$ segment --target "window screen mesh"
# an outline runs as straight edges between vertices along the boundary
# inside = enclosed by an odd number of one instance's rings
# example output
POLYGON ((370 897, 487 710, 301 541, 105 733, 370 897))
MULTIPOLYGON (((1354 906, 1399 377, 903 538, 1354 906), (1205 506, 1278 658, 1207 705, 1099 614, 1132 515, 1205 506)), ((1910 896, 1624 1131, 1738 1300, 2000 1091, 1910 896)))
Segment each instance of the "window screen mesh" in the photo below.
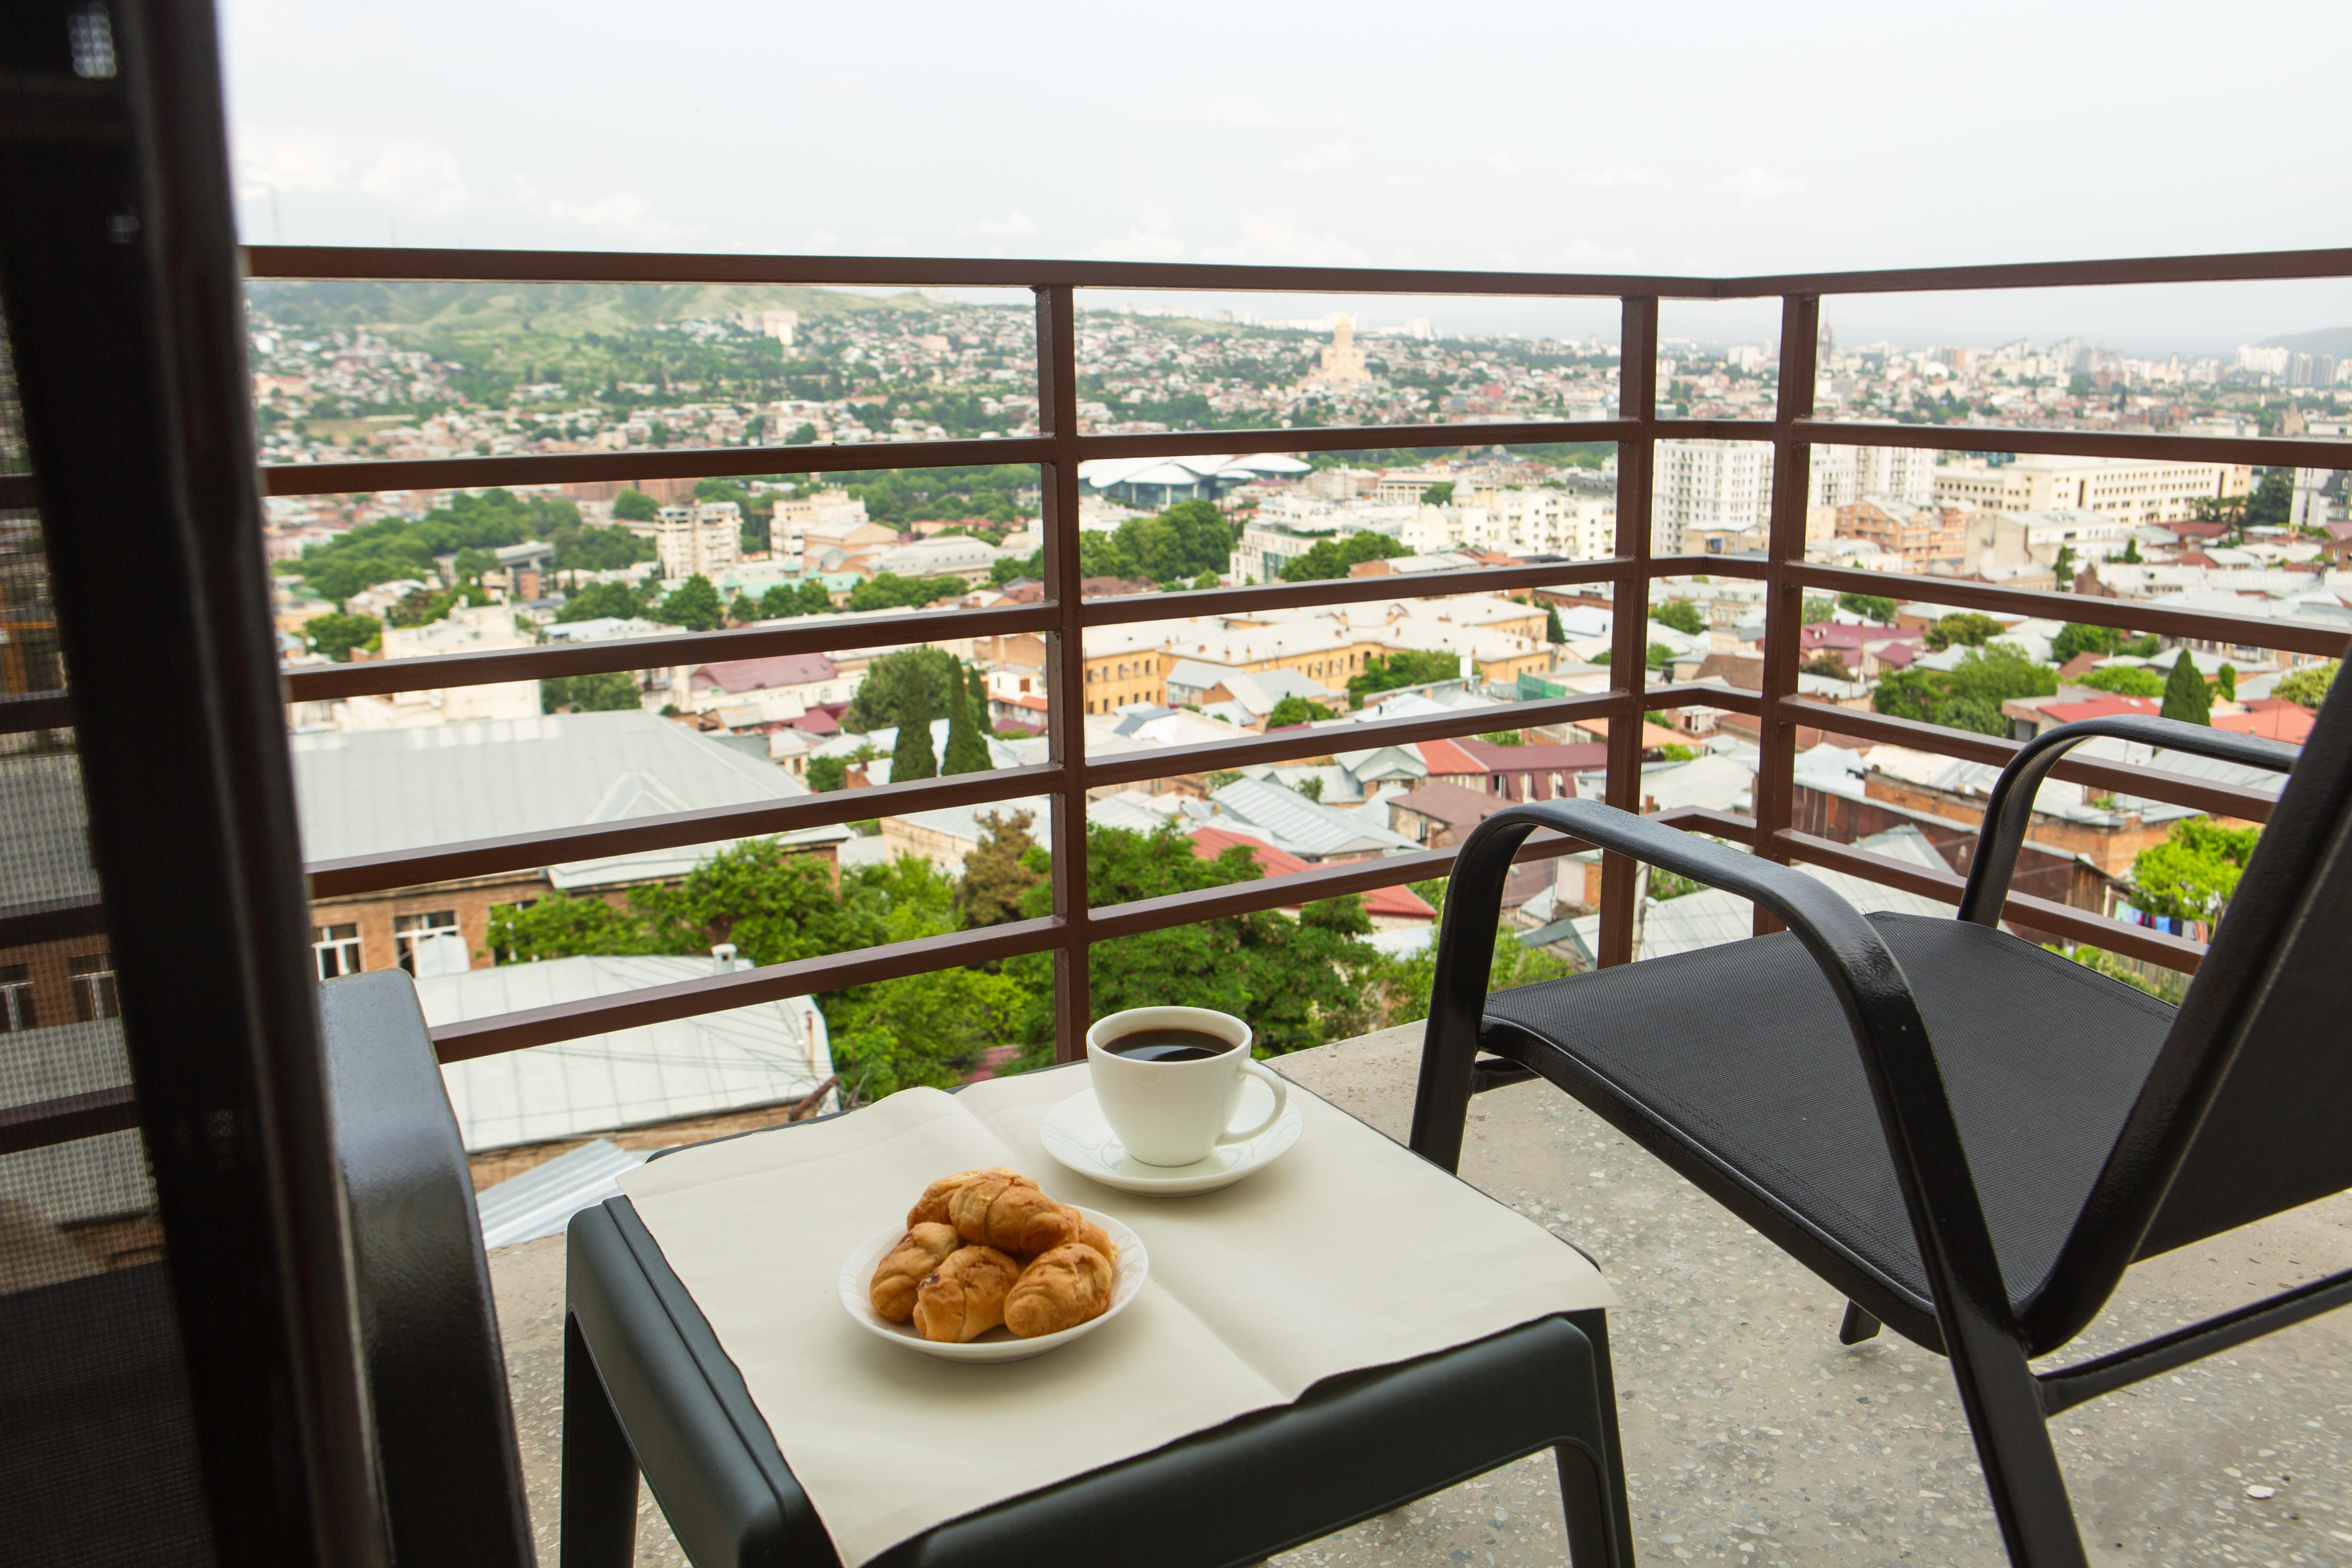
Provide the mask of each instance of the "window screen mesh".
MULTIPOLYGON (((199 1489, 194 1428, 153 1188, 141 1133, 129 1124, 130 1074, 73 735, 53 700, 66 687, 40 521, 33 511, 0 510, 0 1552, 10 1564, 197 1564, 214 1560, 199 1489)), ((0 338, 0 476, 23 476, 27 464, 13 366, 0 338)))

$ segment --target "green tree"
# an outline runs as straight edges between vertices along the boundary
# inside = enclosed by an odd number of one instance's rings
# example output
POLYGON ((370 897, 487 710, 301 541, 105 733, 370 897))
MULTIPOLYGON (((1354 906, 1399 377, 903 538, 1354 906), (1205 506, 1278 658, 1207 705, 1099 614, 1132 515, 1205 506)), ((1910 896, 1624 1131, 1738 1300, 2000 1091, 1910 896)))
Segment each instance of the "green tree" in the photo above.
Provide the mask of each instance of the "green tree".
POLYGON ((2300 666, 2280 676, 2273 688, 2273 696, 2315 710, 2325 702, 2340 667, 2340 660, 2328 660, 2318 664, 2300 666))
MULTIPOLYGON (((939 767, 930 732, 933 713, 931 690, 925 672, 919 665, 908 665, 902 673, 897 736, 892 757, 891 780, 892 784, 938 777, 939 767)), ((950 692, 961 687, 958 681, 950 686, 950 692)))
POLYGON ((1281 698, 1268 714, 1265 726, 1267 731, 1333 718, 1333 712, 1326 706, 1295 695, 1281 698))
MULTIPOLYGON (((992 765, 989 752, 973 715, 971 693, 967 683, 960 678, 950 685, 949 722, 944 756, 940 759, 940 773, 945 776, 989 770, 992 765)), ((898 777, 894 763, 894 780, 898 777)))
POLYGON ((2236 700, 2236 671, 2233 665, 2225 661, 2219 668, 2214 686, 2216 693, 2221 700, 2231 701, 2236 700))
POLYGON ((860 583, 851 591, 846 607, 853 611, 866 612, 898 608, 921 608, 943 598, 959 597, 968 590, 963 579, 947 574, 908 579, 885 571, 867 582, 860 583))
POLYGON ((2189 650, 2184 647, 2178 650, 2174 663, 2163 687, 2162 717, 2195 724, 2210 725, 2211 704, 2210 690, 2204 679, 2197 669, 2189 650))
POLYGON ((1897 603, 1890 597, 1842 592, 1837 598, 1838 606, 1882 625, 1892 625, 1897 615, 1897 603))
POLYGON ((2167 840, 2140 852, 2132 864, 2133 902, 2149 912, 2179 919, 2218 921, 2232 895, 2259 836, 2258 827, 2229 828, 2200 816, 2174 824, 2167 840))
POLYGON ((1816 651, 1800 668, 1801 672, 1843 681, 1852 681, 1855 674, 1836 650, 1825 647, 1816 651))
POLYGON ((836 756, 815 756, 807 763, 805 780, 814 793, 833 793, 846 786, 846 763, 843 758, 836 756))
POLYGON ((2266 469, 2245 506, 2242 515, 2244 526, 2280 526, 2288 522, 2292 514, 2294 471, 2291 468, 2276 467, 2266 469))
POLYGON ((1368 697, 1381 691, 1461 679, 1461 658, 1454 653, 1404 649, 1390 655, 1368 656, 1364 668, 1349 679, 1347 685, 1352 707, 1360 708, 1368 697))
POLYGON ((1801 614, 1801 624, 1808 625, 1825 623, 1832 619, 1836 607, 1835 601, 1828 598, 1809 595, 1802 600, 1801 614))
POLYGON ((1675 651, 1670 645, 1661 642, 1648 643, 1645 652, 1645 664, 1652 668, 1663 669, 1670 666, 1677 656, 1675 651))
POLYGON ((1422 505, 1441 506, 1450 505, 1455 488, 1455 481, 1442 481, 1433 483, 1424 488, 1420 498, 1422 505))
POLYGON ((2071 591, 2078 573, 2075 552, 2071 544, 2062 544, 2053 563, 2053 576, 2058 591, 2071 591))
POLYGON ((1189 582, 1205 574, 1221 574, 1229 568, 1234 529, 1212 501, 1195 500, 1178 503, 1157 516, 1128 521, 1118 531, 1119 540, 1144 576, 1163 585, 1189 582))
POLYGON ((1286 565, 1279 575, 1284 583, 1345 578, 1356 563, 1409 554, 1407 547, 1398 541, 1377 533, 1360 532, 1343 537, 1320 539, 1309 550, 1286 565))
POLYGON ((1566 636, 1557 605, 1547 605, 1547 622, 1545 637, 1548 643, 1556 646, 1565 644, 1566 636))
MULTIPOLYGON (((1385 1001, 1380 1022, 1388 1027, 1427 1018, 1434 969, 1436 945, 1433 942, 1411 959, 1384 961, 1378 970, 1375 982, 1385 1001)), ((1496 931, 1489 976, 1489 993, 1562 978, 1578 972, 1575 966, 1540 948, 1525 947, 1517 939, 1520 933, 1505 921, 1496 931)), ((1443 882, 1434 884, 1442 895, 1443 882)))
POLYGON ((301 633, 313 650, 336 662, 348 662, 353 648, 380 649, 383 624, 373 616, 332 613, 310 618, 302 623, 301 633))
POLYGON ((2137 538, 2134 536, 2127 538, 2125 550, 2118 559, 2122 564, 2143 564, 2143 557, 2140 551, 2137 538))
POLYGON ((1706 628, 1704 616, 1692 602, 1686 599, 1677 598, 1669 600, 1654 610, 1650 618, 1659 624, 1689 636, 1703 636, 1706 628))
POLYGON ((2006 629, 2004 624, 1990 616, 1972 612, 1961 611, 1941 616, 1927 633, 1926 643, 1932 651, 1942 651, 1956 644, 1980 647, 1998 637, 2006 629))
POLYGON ((2131 637, 2111 627, 2068 622, 2052 640, 2052 658, 2062 666, 2085 651, 2105 655, 2124 654, 2137 658, 2151 658, 2160 650, 2159 639, 2153 635, 2131 637))
POLYGON ((2015 643, 1999 642, 1969 649, 1953 670, 1911 668, 1884 677, 1872 692, 1874 710, 1883 714, 1996 734, 2005 734, 2009 726, 2000 714, 2000 704, 2015 698, 2055 695, 2058 679, 2054 668, 2033 661, 2015 643))
POLYGON ((612 571, 623 569, 638 562, 653 560, 658 554, 652 541, 618 525, 601 527, 561 523, 548 533, 556 547, 554 564, 559 570, 612 571))
POLYGON ((1035 820, 1034 812, 1016 810, 1007 813, 991 811, 978 818, 982 832, 977 846, 965 857, 963 875, 958 886, 957 901, 968 928, 982 928, 1021 919, 1029 892, 1045 879, 1042 868, 1030 863, 1030 851, 1036 847, 1030 831, 1035 820))
POLYGON ((469 546, 457 550, 452 566, 453 573, 459 581, 478 581, 484 573, 496 569, 498 563, 496 554, 492 552, 469 546))
POLYGON ((570 595, 555 617, 559 625, 607 617, 629 619, 645 614, 645 602, 635 585, 621 582, 603 582, 591 584, 570 595))
POLYGON ((627 673, 615 671, 574 677, 548 679, 541 681, 542 713, 554 713, 567 708, 580 711, 609 711, 635 710, 641 708, 641 694, 634 679, 627 673))
POLYGON ((2075 683, 2088 689, 2133 697, 2154 698, 2164 694, 2166 679, 2148 667, 2123 665, 2096 667, 2076 678, 2075 683))
POLYGON ((808 576, 796 584, 779 583, 770 587, 761 597, 761 609, 765 618, 783 618, 826 613, 832 609, 831 600, 821 581, 808 576))
POLYGON ((943 649, 925 647, 904 649, 875 658, 842 718, 842 729, 856 733, 893 727, 900 723, 902 700, 908 689, 906 673, 910 668, 921 670, 926 700, 925 721, 949 709, 950 684, 962 679, 962 668, 957 659, 943 649))
POLYGON ((723 617, 723 609, 717 589, 707 577, 698 573, 688 578, 647 613, 654 619, 698 632, 716 629, 723 617))
POLYGON ((659 505, 649 494, 633 489, 624 490, 615 498, 612 513, 616 520, 627 521, 652 521, 657 519, 659 505))

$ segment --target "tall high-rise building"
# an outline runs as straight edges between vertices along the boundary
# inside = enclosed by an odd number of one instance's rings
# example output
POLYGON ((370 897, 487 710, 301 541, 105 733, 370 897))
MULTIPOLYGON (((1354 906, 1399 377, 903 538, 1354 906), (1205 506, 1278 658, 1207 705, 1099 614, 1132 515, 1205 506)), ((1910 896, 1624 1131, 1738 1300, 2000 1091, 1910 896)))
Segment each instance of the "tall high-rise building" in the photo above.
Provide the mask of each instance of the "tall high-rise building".
POLYGON ((1936 453, 1926 449, 1837 446, 1817 446, 1812 447, 1809 505, 1842 508, 1865 497, 1886 497, 1915 504, 1927 504, 1935 497, 1936 453))
POLYGON ((735 502, 708 502, 691 505, 672 505, 660 508, 655 524, 654 538, 662 577, 674 580, 698 574, 707 576, 740 561, 741 514, 735 502))
POLYGON ((1690 531, 1737 531, 1762 525, 1769 520, 1772 447, 1761 442, 1668 439, 1656 443, 1653 496, 1653 553, 1685 554, 1684 538, 1690 531))

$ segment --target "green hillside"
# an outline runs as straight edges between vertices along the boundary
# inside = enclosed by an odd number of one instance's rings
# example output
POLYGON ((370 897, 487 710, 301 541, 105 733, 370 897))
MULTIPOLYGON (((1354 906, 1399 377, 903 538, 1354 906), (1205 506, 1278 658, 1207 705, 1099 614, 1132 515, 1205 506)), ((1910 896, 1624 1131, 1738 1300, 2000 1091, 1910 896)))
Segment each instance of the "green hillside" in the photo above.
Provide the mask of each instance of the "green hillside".
POLYGON ((2292 334, 2276 336, 2267 340, 2265 346, 2284 347, 2295 352, 2329 354, 2338 358, 2352 357, 2352 326, 2341 326, 2292 334))
POLYGON ((811 288, 695 285, 259 280, 247 286, 251 300, 287 327, 312 330, 368 326, 404 339, 520 331, 555 338, 646 330, 667 321, 729 317, 753 308, 799 310, 803 320, 872 310, 929 310, 936 303, 914 292, 881 297, 811 288))

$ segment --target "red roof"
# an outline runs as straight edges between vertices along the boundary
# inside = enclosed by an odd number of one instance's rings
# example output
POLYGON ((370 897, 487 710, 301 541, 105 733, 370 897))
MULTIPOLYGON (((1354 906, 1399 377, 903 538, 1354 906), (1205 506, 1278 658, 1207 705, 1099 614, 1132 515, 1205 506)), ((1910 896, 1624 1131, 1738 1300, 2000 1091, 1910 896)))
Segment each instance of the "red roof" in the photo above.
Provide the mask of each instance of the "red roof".
POLYGON ((2061 722, 2120 715, 2160 716, 2162 705, 2158 699, 2105 693, 2081 701, 2044 705, 2040 710, 2044 717, 2061 722))
POLYGON ((2248 711, 2241 714, 2216 716, 2211 721, 2211 728, 2271 739, 2299 746, 2305 742, 2315 721, 2315 715, 2299 705, 2276 699, 2247 703, 2248 711))
POLYGON ((1487 771, 1482 763, 1461 749, 1453 740, 1438 739, 1418 742, 1418 748, 1431 775, 1446 775, 1484 773, 1487 771))
POLYGON ((1866 643, 1889 639, 1924 642, 1926 634, 1918 629, 1822 621, 1801 627, 1801 648, 1809 650, 1822 647, 1861 647, 1866 643))
MULTIPOLYGON (((1193 852, 1199 859, 1214 860, 1227 848, 1239 846, 1250 850, 1267 877, 1273 878, 1296 874, 1308 869, 1305 861, 1259 840, 1227 829, 1203 826, 1192 835, 1193 852)), ((1379 916, 1435 920, 1437 910, 1403 886, 1391 886, 1370 890, 1362 895, 1368 913, 1379 916)), ((1286 906, 1294 912, 1302 905, 1286 906)))
POLYGON ((693 671, 691 685, 698 689, 717 688, 730 693, 776 689, 831 679, 839 673, 833 660, 824 654, 801 654, 710 663, 693 671))

